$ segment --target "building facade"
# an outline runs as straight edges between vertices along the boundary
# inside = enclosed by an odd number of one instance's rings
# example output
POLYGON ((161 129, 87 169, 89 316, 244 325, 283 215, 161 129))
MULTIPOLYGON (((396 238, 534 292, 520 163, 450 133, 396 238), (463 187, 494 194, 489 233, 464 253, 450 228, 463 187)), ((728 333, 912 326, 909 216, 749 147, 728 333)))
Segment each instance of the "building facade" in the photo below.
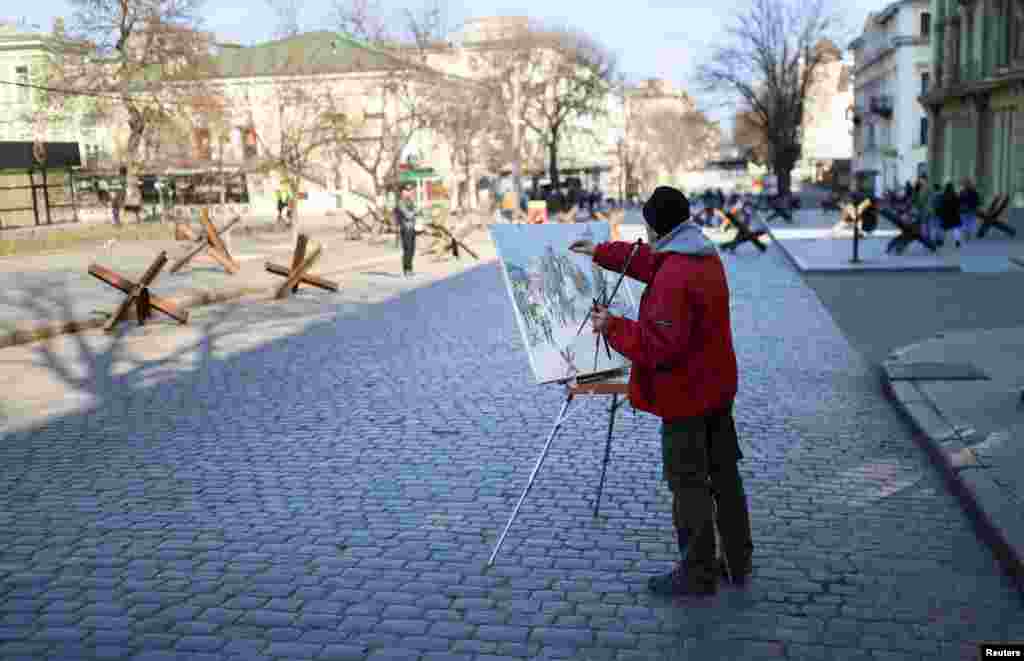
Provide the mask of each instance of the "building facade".
POLYGON ((932 50, 931 87, 922 93, 921 102, 928 110, 931 120, 930 171, 933 182, 958 182, 963 176, 974 179, 985 202, 996 195, 1009 195, 1012 218, 1024 216, 1024 0, 934 0, 932 4, 936 32, 932 50))
POLYGON ((854 53, 854 152, 853 174, 859 185, 877 193, 902 188, 906 181, 912 181, 927 169, 930 120, 917 98, 931 83, 931 44, 934 40, 931 5, 925 0, 898 0, 879 12, 869 15, 862 34, 849 46, 854 53))
POLYGON ((43 86, 47 80, 47 71, 53 59, 62 49, 75 47, 64 39, 62 20, 57 18, 51 33, 20 28, 9 24, 0 24, 0 134, 0 141, 21 141, 40 140, 52 142, 78 142, 83 160, 89 162, 95 161, 111 151, 111 134, 90 110, 89 102, 68 102, 64 111, 59 113, 44 112, 45 101, 40 90, 29 86, 43 86))
POLYGON ((818 47, 823 58, 805 101, 801 147, 802 158, 796 169, 800 178, 818 182, 829 179, 838 162, 847 162, 853 157, 853 124, 850 110, 854 105, 854 92, 852 75, 853 63, 850 59, 844 60, 838 48, 830 42, 824 40, 818 47))

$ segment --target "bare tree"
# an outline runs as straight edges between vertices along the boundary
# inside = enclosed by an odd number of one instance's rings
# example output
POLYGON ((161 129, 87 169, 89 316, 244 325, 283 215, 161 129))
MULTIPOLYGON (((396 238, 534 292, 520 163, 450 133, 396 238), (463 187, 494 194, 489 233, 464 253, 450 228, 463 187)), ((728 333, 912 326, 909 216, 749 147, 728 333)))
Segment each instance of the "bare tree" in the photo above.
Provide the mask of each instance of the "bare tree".
MULTIPOLYGON (((250 127, 257 124, 254 115, 261 114, 265 117, 273 117, 270 125, 276 128, 275 135, 256 135, 260 154, 257 170, 264 174, 276 173, 297 196, 309 183, 326 190, 332 187, 326 175, 339 169, 338 156, 359 120, 348 112, 339 90, 327 82, 300 80, 279 80, 265 97, 256 98, 247 96, 247 120, 250 127)), ((293 233, 297 234, 299 223, 299 204, 296 200, 292 222, 293 233)))
POLYGON ((444 41, 450 30, 445 6, 441 0, 422 0, 418 6, 404 8, 397 16, 387 16, 381 4, 368 0, 336 0, 334 4, 334 19, 341 31, 381 48, 408 56, 413 53, 424 59, 430 45, 444 41))
MULTIPOLYGON (((492 139, 501 131, 500 110, 492 86, 474 81, 461 81, 435 88, 427 105, 429 117, 426 124, 443 139, 450 149, 452 165, 460 171, 466 188, 459 191, 459 206, 469 207, 469 194, 475 187, 472 180, 474 169, 485 161, 489 148, 493 150, 492 139)), ((474 195, 473 206, 477 202, 474 195)))
POLYGON ((822 38, 827 38, 839 28, 839 18, 827 12, 825 0, 753 0, 748 8, 735 15, 732 25, 727 29, 722 45, 714 47, 708 61, 699 68, 699 76, 709 91, 730 91, 737 95, 749 114, 753 126, 763 133, 768 161, 779 182, 780 193, 788 194, 791 187, 791 172, 801 156, 800 134, 803 125, 804 103, 826 54, 815 47, 822 38))
POLYGON ((208 34, 200 31, 199 11, 202 0, 68 0, 74 10, 66 39, 79 47, 65 49, 54 57, 48 74, 51 88, 60 91, 48 94, 51 112, 65 112, 71 99, 90 96, 93 100, 93 112, 116 125, 127 124, 128 136, 120 155, 121 166, 131 175, 141 163, 143 142, 149 127, 195 113, 194 104, 208 98, 200 90, 197 73, 208 56, 212 45, 208 34))
POLYGON ((267 0, 267 4, 274 13, 277 19, 277 24, 274 35, 278 38, 285 38, 295 36, 301 33, 301 29, 299 17, 302 9, 302 0, 267 0))
POLYGON ((763 123, 758 115, 749 109, 745 109, 735 115, 733 141, 736 146, 743 150, 744 156, 754 163, 764 166, 770 164, 770 152, 767 140, 767 135, 763 123))
POLYGON ((682 100, 674 107, 656 109, 643 119, 646 130, 648 147, 658 168, 663 172, 670 173, 700 169, 715 153, 718 147, 719 133, 717 125, 708 120, 704 114, 694 109, 682 100))
POLYGON ((361 216, 349 211, 348 215, 359 225, 373 224, 381 232, 394 224, 389 211, 382 203, 386 190, 398 177, 402 156, 418 132, 429 127, 434 116, 430 107, 431 100, 437 98, 439 91, 427 92, 431 87, 447 88, 447 78, 425 65, 427 54, 435 39, 444 32, 442 9, 425 5, 420 11, 406 10, 403 23, 399 29, 390 29, 379 7, 363 0, 335 4, 335 18, 343 31, 366 43, 361 46, 377 52, 387 63, 376 70, 364 96, 363 123, 340 148, 345 157, 365 174, 371 190, 358 189, 351 191, 362 198, 366 206, 366 213, 361 216))
MULTIPOLYGON (((505 59, 508 65, 517 69, 515 77, 499 73, 500 79, 509 81, 505 86, 519 82, 520 88, 521 120, 544 146, 547 158, 547 169, 553 187, 559 187, 558 157, 560 149, 569 132, 604 114, 611 89, 614 65, 611 55, 593 39, 580 32, 534 26, 517 37, 505 59)), ((511 89, 505 93, 511 98, 511 89)))
POLYGON ((75 10, 69 32, 73 39, 88 43, 95 48, 92 57, 63 59, 65 80, 84 92, 107 94, 115 99, 126 115, 130 132, 125 157, 129 162, 136 156, 148 123, 154 117, 175 115, 196 91, 185 81, 195 77, 195 70, 208 54, 211 45, 209 36, 199 30, 201 20, 198 13, 202 0, 69 0, 75 10))
POLYGON ((641 179, 646 177, 652 159, 648 147, 642 108, 636 101, 624 76, 620 76, 615 89, 618 96, 622 114, 622 129, 615 146, 616 156, 621 177, 619 195, 621 200, 638 193, 641 179))

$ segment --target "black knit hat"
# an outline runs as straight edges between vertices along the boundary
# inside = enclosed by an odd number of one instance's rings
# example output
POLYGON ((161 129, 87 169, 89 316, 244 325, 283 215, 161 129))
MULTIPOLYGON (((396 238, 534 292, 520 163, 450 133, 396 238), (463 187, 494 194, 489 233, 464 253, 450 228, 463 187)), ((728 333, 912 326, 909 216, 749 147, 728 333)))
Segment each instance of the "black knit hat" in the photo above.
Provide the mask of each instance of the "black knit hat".
POLYGON ((643 207, 643 216, 646 222, 660 237, 669 233, 679 225, 690 218, 690 206, 688 200, 682 192, 672 187, 660 186, 653 193, 643 207))

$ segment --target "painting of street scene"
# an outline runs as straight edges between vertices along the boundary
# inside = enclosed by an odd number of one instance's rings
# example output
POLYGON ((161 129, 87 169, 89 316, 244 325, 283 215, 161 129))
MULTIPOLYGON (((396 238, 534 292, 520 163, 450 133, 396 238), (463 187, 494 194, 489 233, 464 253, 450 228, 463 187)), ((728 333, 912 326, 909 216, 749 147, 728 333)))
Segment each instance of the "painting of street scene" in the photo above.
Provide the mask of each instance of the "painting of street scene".
MULTIPOLYGON (((626 367, 630 363, 612 349, 609 357, 602 340, 599 352, 595 352, 596 342, 588 319, 582 331, 577 335, 579 327, 589 315, 594 298, 602 300, 612 293, 619 276, 595 265, 590 257, 570 252, 567 247, 576 240, 588 240, 596 244, 609 240, 610 228, 606 222, 576 224, 497 224, 490 227, 516 317, 537 383, 546 383, 626 367)), ((637 304, 632 292, 623 284, 613 302, 610 313, 635 319, 637 304)))

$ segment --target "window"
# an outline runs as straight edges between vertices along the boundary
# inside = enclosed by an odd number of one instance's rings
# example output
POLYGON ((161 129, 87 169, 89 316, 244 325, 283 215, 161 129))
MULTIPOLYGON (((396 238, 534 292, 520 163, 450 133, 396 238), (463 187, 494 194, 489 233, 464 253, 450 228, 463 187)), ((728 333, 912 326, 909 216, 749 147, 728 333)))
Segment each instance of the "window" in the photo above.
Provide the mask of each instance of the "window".
POLYGON ((928 12, 922 12, 920 16, 920 35, 922 38, 929 39, 931 31, 931 14, 928 12))
POLYGON ((1013 58, 1017 60, 1024 60, 1024 0, 1012 0, 1012 14, 1011 19, 1008 23, 1010 44, 1012 49, 1013 58))
POLYGON ((926 116, 920 119, 918 142, 919 146, 928 146, 929 118, 926 116))
POLYGON ((928 94, 930 83, 930 72, 921 72, 921 88, 920 93, 922 96, 928 94))
POLYGON ((18 101, 23 104, 29 103, 29 97, 30 89, 26 86, 30 83, 29 76, 29 70, 27 66, 18 66, 15 68, 17 84, 19 84, 18 101))

